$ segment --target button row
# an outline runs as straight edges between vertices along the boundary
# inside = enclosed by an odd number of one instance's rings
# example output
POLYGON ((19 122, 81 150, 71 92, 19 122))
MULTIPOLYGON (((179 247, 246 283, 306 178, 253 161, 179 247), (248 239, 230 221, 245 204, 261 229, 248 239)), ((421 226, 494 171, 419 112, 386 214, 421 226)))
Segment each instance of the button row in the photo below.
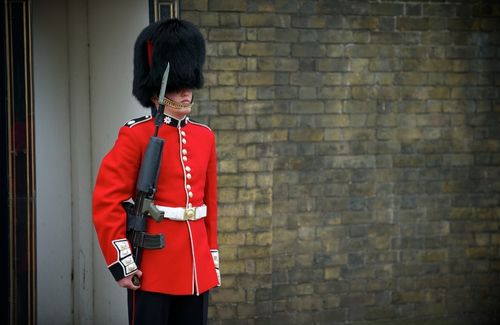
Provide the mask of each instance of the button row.
MULTIPOLYGON (((190 167, 185 165, 184 168, 184 173, 186 177, 187 181, 192 179, 191 169, 190 167)), ((187 153, 188 155, 188 150, 184 148, 183 147, 181 151, 182 154, 182 158, 181 158, 183 162, 187 162, 188 160, 187 153)), ((186 135, 185 131, 180 131, 181 137, 181 147, 187 143, 187 141, 185 137, 186 135)), ((189 198, 193 198, 194 194, 191 190, 191 185, 186 182, 186 189, 188 192, 188 196, 189 198)), ((192 207, 192 203, 188 203, 188 207, 192 207)))

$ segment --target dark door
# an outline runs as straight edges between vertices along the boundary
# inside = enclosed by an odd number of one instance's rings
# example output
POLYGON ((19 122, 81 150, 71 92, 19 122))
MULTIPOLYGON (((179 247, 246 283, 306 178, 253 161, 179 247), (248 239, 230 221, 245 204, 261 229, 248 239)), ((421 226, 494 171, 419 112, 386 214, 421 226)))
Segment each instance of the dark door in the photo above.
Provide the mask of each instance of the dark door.
POLYGON ((0 170, 0 196, 2 222, 0 228, 0 253, 4 262, 5 277, 1 279, 0 324, 34 324, 36 320, 36 301, 35 270, 36 266, 35 243, 35 199, 34 140, 31 51, 31 1, 6 1, 2 2, 0 10, 1 19, 0 36, 1 47, 0 56, 0 90, 1 106, 0 119, 1 123, 0 170))

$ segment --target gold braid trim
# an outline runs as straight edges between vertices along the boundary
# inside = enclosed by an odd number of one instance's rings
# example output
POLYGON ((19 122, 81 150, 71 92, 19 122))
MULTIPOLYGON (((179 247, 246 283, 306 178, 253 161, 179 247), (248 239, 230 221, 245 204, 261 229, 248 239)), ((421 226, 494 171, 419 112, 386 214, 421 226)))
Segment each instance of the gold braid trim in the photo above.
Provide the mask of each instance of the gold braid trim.
POLYGON ((164 96, 163 105, 168 106, 169 106, 175 109, 179 109, 192 108, 193 104, 193 102, 187 104, 183 103, 179 103, 172 100, 164 96))

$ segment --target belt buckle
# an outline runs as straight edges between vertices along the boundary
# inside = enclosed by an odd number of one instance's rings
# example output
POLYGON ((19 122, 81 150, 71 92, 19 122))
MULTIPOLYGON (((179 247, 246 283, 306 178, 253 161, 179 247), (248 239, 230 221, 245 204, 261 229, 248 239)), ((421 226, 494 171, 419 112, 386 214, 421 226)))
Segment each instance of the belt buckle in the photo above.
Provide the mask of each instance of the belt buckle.
POLYGON ((186 208, 185 211, 184 216, 184 220, 196 220, 196 208, 186 208))

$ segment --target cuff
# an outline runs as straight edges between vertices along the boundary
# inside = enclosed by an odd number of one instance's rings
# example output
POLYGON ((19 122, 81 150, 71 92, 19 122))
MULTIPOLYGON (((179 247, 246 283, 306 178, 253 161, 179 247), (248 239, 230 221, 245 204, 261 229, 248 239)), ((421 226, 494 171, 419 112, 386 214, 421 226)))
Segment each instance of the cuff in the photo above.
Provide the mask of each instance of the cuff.
POLYGON ((138 269, 131 252, 130 245, 126 239, 113 240, 112 243, 117 251, 118 260, 108 266, 108 268, 112 274, 116 281, 118 281, 136 272, 138 269))
POLYGON ((219 251, 217 250, 211 250, 211 252, 215 268, 216 274, 217 274, 218 284, 217 286, 221 286, 221 277, 219 263, 219 251))

